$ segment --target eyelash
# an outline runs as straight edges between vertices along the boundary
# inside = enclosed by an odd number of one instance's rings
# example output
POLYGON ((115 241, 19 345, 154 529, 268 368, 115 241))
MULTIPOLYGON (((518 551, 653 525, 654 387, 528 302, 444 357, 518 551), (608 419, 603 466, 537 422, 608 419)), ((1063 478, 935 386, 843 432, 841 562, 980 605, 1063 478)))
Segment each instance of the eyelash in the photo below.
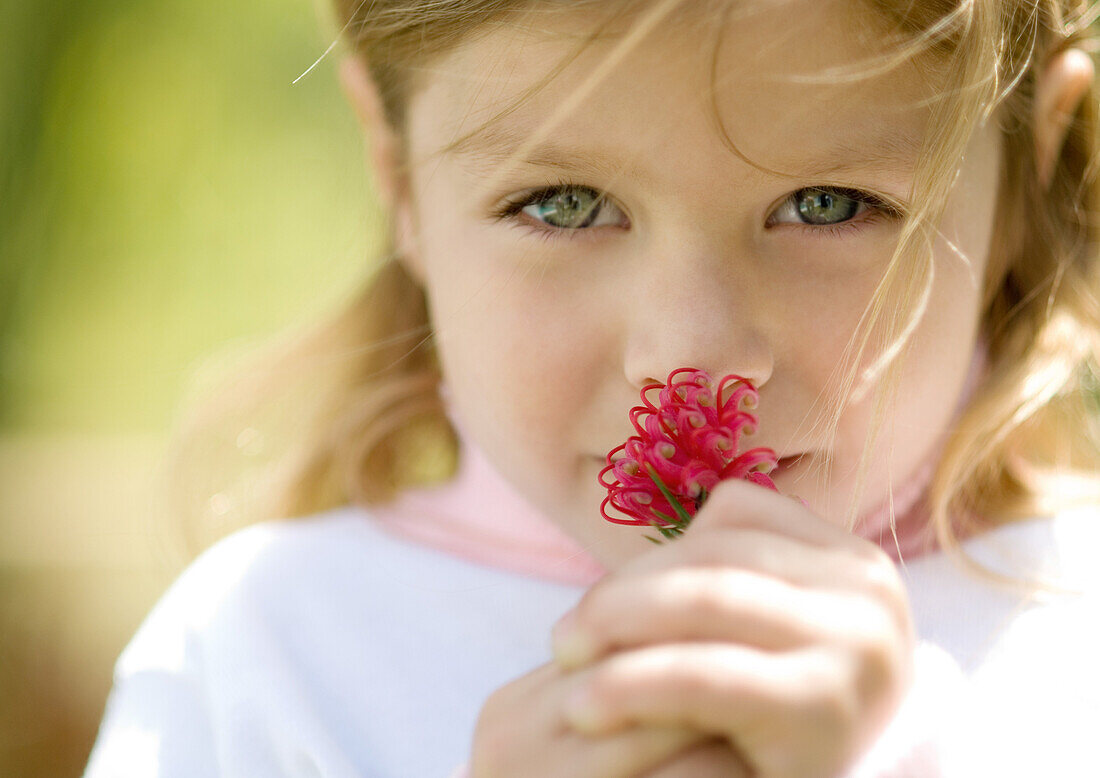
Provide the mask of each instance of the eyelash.
MULTIPOLYGON (((569 240, 592 238, 590 228, 558 228, 550 225, 523 221, 519 217, 523 209, 561 191, 582 190, 600 197, 600 204, 606 202, 606 196, 593 187, 568 180, 557 180, 505 203, 492 213, 492 218, 497 221, 509 221, 515 226, 525 230, 544 240, 564 239, 569 240)), ((859 221, 847 221, 832 225, 793 224, 787 225, 807 231, 818 236, 841 237, 862 231, 866 225, 884 220, 897 221, 903 216, 902 211, 870 193, 850 188, 821 186, 823 187, 805 187, 793 193, 789 197, 807 189, 819 189, 842 196, 868 206, 871 210, 864 212, 864 218, 859 221)))
POLYGON ((606 199, 602 193, 592 187, 564 179, 550 182, 541 188, 533 190, 505 203, 492 213, 493 220, 508 221, 514 226, 534 234, 538 238, 548 241, 558 239, 571 240, 591 238, 592 229, 579 229, 557 228, 550 225, 525 221, 520 218, 521 211, 529 205, 537 203, 551 195, 570 190, 581 190, 596 194, 601 208, 606 199))

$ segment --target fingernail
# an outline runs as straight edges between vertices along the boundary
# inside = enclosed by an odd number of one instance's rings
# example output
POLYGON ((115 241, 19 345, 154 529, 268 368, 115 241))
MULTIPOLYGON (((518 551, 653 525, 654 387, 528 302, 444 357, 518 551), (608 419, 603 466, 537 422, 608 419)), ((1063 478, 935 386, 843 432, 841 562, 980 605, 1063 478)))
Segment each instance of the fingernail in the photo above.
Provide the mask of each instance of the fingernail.
POLYGON ((596 657, 597 651, 595 642, 577 623, 576 610, 571 610, 556 623, 552 630, 552 648, 556 661, 566 668, 572 668, 586 664, 596 657))

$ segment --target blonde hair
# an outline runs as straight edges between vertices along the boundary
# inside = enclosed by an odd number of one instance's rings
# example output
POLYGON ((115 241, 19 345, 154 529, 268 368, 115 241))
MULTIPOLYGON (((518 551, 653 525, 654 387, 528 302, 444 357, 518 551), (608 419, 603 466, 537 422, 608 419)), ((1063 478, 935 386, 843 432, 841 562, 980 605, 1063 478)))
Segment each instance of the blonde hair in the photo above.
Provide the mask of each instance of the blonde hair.
MULTIPOLYGON (((965 566, 981 569, 961 553, 952 517, 972 515, 999 522, 1060 511, 1058 474, 1080 473, 1086 480, 1100 471, 1100 447, 1095 427, 1096 368, 1100 345, 1097 245, 1097 102, 1091 85, 1071 123, 1047 191, 1038 182, 1032 115, 1037 74, 1054 54, 1074 46, 1093 53, 1093 7, 1068 0, 900 2, 868 0, 892 40, 893 52, 826 77, 857 78, 913 61, 931 69, 941 84, 913 186, 914 209, 905 218, 898 246, 847 350, 834 387, 822 394, 826 430, 834 435, 847 398, 878 378, 860 481, 846 520, 853 527, 874 441, 896 390, 909 337, 920 318, 932 284, 931 240, 965 148, 977 126, 996 114, 1002 126, 1003 157, 994 236, 984 280, 982 336, 988 344, 989 374, 951 432, 928 493, 931 515, 939 543, 965 566)), ((296 518, 349 502, 368 506, 384 502, 406 487, 450 476, 457 462, 457 440, 438 397, 440 374, 425 295, 391 248, 357 294, 331 319, 282 336, 225 379, 181 419, 170 463, 184 517, 199 521, 190 539, 193 547, 259 518, 296 518), (264 435, 266 455, 255 442, 264 435)), ((606 26, 639 12, 629 46, 670 12, 686 13, 684 0, 586 0, 567 4, 490 0, 335 0, 344 38, 378 88, 385 117, 400 139, 405 131, 407 105, 428 62, 446 53, 488 23, 529 7, 590 8, 604 17, 587 40, 594 40, 606 26)), ((722 14, 729 3, 713 0, 691 6, 696 13, 722 14)))

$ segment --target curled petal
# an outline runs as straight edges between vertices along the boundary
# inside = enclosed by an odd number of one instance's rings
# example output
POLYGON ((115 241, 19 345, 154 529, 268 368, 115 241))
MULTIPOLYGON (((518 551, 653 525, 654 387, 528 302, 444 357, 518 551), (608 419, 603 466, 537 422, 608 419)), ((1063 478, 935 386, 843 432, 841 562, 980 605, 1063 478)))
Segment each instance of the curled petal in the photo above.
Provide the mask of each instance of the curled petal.
POLYGON ((744 400, 747 408, 754 408, 758 401, 758 392, 748 380, 736 375, 726 375, 719 384, 718 394, 721 399, 721 408, 733 410, 737 409, 744 400))
MULTIPOLYGON (((689 460, 681 455, 677 456, 677 451, 673 445, 673 458, 667 458, 662 453, 654 450, 645 460, 645 464, 652 466, 665 483, 675 483, 679 481, 681 471, 683 467, 689 460)), ((661 448, 672 444, 660 443, 661 448)))
POLYGON ((644 525, 649 523, 640 517, 628 515, 626 518, 609 514, 606 507, 610 504, 614 507, 619 508, 614 503, 614 498, 610 495, 605 497, 601 505, 601 513, 606 520, 613 523, 625 525, 644 525))
POLYGON ((664 438, 669 437, 675 432, 675 425, 669 425, 667 419, 662 415, 652 414, 645 418, 644 434, 648 435, 652 439, 664 438))
MULTIPOLYGON (((777 487, 768 475, 758 472, 752 472, 744 479, 769 489, 772 491, 778 492, 777 487)), ((802 501, 805 506, 805 501, 802 501)))
POLYGON ((710 427, 693 431, 689 436, 689 444, 695 458, 705 461, 708 465, 717 470, 722 470, 731 458, 734 446, 732 436, 723 430, 710 427))
POLYGON ((773 449, 762 447, 757 447, 749 450, 741 454, 730 463, 723 471, 723 478, 745 478, 762 464, 770 465, 769 472, 777 466, 777 456, 773 449))
POLYGON ((693 489, 688 490, 689 485, 693 485, 707 492, 711 491, 721 479, 718 472, 703 462, 694 461, 682 469, 680 476, 680 483, 685 493, 693 499, 698 499, 699 492, 693 489))

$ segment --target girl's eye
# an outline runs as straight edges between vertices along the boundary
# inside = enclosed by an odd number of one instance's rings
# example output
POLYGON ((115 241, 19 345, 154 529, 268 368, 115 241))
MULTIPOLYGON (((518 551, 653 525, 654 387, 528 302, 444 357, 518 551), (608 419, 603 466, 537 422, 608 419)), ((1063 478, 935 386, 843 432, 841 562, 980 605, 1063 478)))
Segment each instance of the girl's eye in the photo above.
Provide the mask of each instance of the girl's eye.
POLYGON ((563 182, 528 193, 513 201, 504 204, 493 216, 498 220, 514 219, 521 214, 527 218, 528 224, 542 231, 563 233, 607 225, 622 225, 625 219, 619 209, 609 203, 605 194, 590 187, 563 182))
MULTIPOLYGON (((576 236, 592 227, 605 226, 630 226, 620 209, 609 202, 606 194, 590 187, 569 182, 560 182, 525 194, 514 200, 506 203, 493 213, 494 219, 510 221, 541 233, 544 238, 576 236)), ((832 187, 809 187, 795 191, 767 218, 766 226, 789 224, 807 231, 811 235, 828 236, 861 229, 868 224, 885 219, 896 220, 903 216, 901 211, 872 194, 852 189, 832 187)))
MULTIPOLYGON (((902 215, 897 209, 871 194, 852 189, 825 187, 802 188, 790 195, 768 219, 768 226, 785 223, 821 227, 846 225, 861 216, 898 218, 902 215)), ((849 224, 853 229, 857 224, 849 224)))

